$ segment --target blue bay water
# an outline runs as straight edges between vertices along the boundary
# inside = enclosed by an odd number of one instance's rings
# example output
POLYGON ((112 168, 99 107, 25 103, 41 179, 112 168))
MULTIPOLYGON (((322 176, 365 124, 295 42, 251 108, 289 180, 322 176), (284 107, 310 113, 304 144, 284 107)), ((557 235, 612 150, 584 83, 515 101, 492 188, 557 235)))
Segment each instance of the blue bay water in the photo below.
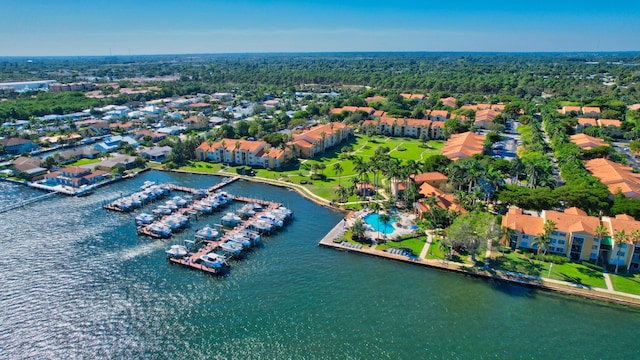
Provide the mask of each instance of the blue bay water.
MULTIPOLYGON (((586 358, 635 357, 640 321, 639 311, 488 281, 317 247, 318 242, 344 215, 316 205, 289 190, 242 181, 224 188, 234 194, 280 201, 295 211, 295 219, 286 229, 264 240, 264 246, 250 253, 245 260, 233 262, 229 276, 217 277, 169 264, 163 250, 191 236, 199 226, 216 223, 223 213, 200 219, 172 240, 153 240, 135 235, 134 214, 114 213, 101 209, 104 202, 135 191, 146 179, 194 187, 209 187, 220 178, 150 171, 130 180, 111 185, 83 198, 54 197, 0 215, 0 285, 0 358, 182 358, 277 359, 288 358, 493 359, 586 358)), ((0 182, 0 207, 42 193, 21 186, 0 182)))

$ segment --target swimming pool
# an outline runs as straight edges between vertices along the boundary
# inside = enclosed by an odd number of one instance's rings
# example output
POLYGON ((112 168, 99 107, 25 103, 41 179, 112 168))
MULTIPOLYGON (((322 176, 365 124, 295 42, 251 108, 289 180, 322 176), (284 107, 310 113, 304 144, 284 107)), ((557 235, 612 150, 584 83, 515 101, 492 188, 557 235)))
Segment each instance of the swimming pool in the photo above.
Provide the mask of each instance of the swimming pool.
POLYGON ((381 221, 379 221, 379 214, 375 213, 371 213, 366 215, 363 220, 374 228, 375 231, 380 232, 384 234, 388 234, 392 233, 395 229, 393 225, 397 220, 393 217, 385 224, 381 221))

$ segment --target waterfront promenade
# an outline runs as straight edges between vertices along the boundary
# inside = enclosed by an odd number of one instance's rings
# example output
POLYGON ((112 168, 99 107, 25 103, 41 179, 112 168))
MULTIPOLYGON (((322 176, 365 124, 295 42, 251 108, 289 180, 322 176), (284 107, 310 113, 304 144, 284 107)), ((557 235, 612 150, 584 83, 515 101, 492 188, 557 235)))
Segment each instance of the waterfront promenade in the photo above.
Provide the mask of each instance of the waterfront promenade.
MULTIPOLYGON (((354 246, 350 243, 338 242, 333 241, 341 238, 353 223, 354 219, 362 214, 356 213, 350 213, 333 227, 317 244, 322 247, 379 257, 431 268, 453 272, 469 276, 506 282, 562 293, 633 307, 640 308, 640 295, 626 293, 615 291, 608 280, 608 274, 604 274, 607 284, 607 288, 592 288, 582 285, 559 280, 543 278, 524 274, 493 269, 487 266, 476 267, 461 263, 444 260, 426 259, 425 257, 431 244, 432 237, 427 232, 427 240, 424 247, 418 256, 406 256, 375 249, 375 246, 354 246)), ((486 254, 487 259, 491 257, 491 249, 489 248, 486 254)))

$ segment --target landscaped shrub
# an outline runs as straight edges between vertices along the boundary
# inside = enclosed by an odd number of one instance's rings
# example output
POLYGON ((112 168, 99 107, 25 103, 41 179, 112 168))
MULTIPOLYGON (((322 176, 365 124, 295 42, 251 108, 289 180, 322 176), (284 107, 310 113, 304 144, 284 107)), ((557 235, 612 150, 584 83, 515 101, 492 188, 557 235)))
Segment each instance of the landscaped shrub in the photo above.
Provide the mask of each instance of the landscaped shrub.
POLYGON ((325 175, 321 174, 312 174, 310 177, 311 180, 323 180, 327 177, 325 175))

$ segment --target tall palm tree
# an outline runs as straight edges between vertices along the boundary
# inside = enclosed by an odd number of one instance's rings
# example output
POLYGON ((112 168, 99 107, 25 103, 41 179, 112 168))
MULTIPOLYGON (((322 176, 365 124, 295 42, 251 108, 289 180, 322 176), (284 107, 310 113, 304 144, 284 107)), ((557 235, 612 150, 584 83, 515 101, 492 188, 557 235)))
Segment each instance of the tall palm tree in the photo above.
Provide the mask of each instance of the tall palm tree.
POLYGON ((336 162, 333 166, 333 171, 338 175, 339 187, 339 188, 341 187, 340 183, 341 177, 340 175, 342 174, 344 170, 340 162, 336 162))
POLYGON ((364 238, 364 237, 366 230, 364 223, 361 219, 356 219, 358 220, 355 220, 354 224, 351 228, 352 234, 353 234, 353 238, 358 239, 358 240, 364 238))
MULTIPOLYGON (((379 223, 380 221, 383 223, 385 230, 387 225, 391 219, 390 215, 386 213, 379 215, 378 219, 379 223)), ((386 243, 386 233, 382 231, 383 236, 383 240, 384 238, 386 243)), ((378 227, 379 229, 379 226, 378 227)))
POLYGON ((536 237, 532 243, 533 246, 537 247, 537 254, 539 255, 542 250, 544 255, 546 255, 546 251, 548 250, 550 242, 550 239, 548 235, 544 232, 542 232, 536 237))
POLYGON ((617 258, 615 271, 616 275, 618 273, 620 256, 620 252, 622 245, 627 244, 629 235, 623 230, 617 230, 613 235, 613 239, 614 243, 617 248, 617 250, 616 254, 617 258))
POLYGON ((543 230, 546 235, 551 236, 557 229, 557 224, 552 220, 546 220, 543 226, 543 230))
POLYGON ((502 232, 501 245, 504 247, 510 246, 511 237, 513 237, 516 233, 516 231, 512 228, 505 226, 502 227, 502 232))
MULTIPOLYGON (((609 233, 607 227, 603 225, 598 225, 594 230, 594 234, 596 237, 600 242, 600 246, 602 246, 602 241, 605 237, 609 235, 609 233)), ((597 265, 599 258, 599 253, 596 262, 597 265)))
POLYGON ((633 261, 633 257, 635 254, 635 249, 636 245, 640 243, 640 229, 636 229, 636 230, 631 231, 629 238, 630 242, 631 240, 631 244, 632 250, 630 260, 627 268, 627 272, 629 272, 631 264, 632 259, 633 261))

